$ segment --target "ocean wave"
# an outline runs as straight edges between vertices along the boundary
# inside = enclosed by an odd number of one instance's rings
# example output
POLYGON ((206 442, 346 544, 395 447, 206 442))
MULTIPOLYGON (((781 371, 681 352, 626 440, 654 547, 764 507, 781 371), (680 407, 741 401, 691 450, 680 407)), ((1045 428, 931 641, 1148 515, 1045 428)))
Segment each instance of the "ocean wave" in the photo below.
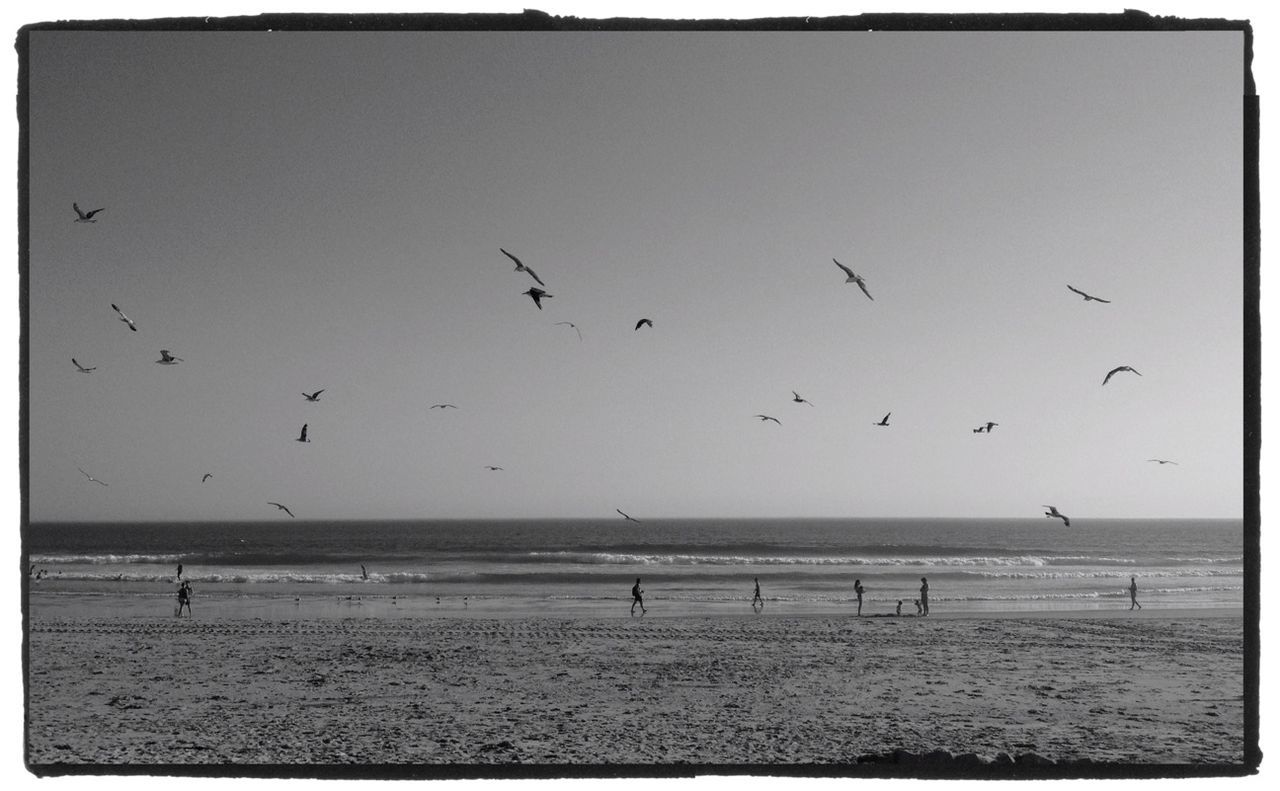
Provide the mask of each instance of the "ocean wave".
POLYGON ((534 561, 594 565, 687 566, 691 565, 728 566, 770 565, 821 566, 908 566, 913 567, 988 566, 1111 565, 1136 565, 1136 559, 1088 556, 1024 555, 971 556, 967 555, 876 556, 860 555, 778 555, 698 554, 566 551, 533 551, 525 556, 534 561))
POLYGON ((95 565, 166 564, 172 565, 189 560, 190 555, 169 553, 169 554, 88 554, 64 555, 35 554, 29 555, 29 563, 37 565, 70 565, 74 564, 95 565))
MULTIPOLYGON (((1014 571, 995 570, 987 571, 959 572, 961 574, 994 579, 1037 579, 1112 578, 1121 579, 1130 575, 1130 571, 1089 570, 1077 571, 1014 571)), ((1194 577, 1239 576, 1243 575, 1243 568, 1217 569, 1174 568, 1155 571, 1144 568, 1139 576, 1143 578, 1160 577, 1194 577)))

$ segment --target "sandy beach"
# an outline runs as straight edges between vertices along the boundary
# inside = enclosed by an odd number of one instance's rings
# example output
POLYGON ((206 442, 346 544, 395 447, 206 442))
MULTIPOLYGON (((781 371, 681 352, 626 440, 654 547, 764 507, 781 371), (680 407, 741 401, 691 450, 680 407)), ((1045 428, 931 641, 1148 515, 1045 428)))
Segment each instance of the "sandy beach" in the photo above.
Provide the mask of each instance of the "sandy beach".
POLYGON ((1125 764, 1239 764, 1244 762, 1242 621, 1238 615, 1146 611, 1139 616, 930 618, 769 617, 562 619, 388 618, 291 620, 31 616, 27 762, 32 765, 269 764, 439 765, 794 764, 891 765, 959 755, 962 766, 992 767, 1090 761, 1125 764))

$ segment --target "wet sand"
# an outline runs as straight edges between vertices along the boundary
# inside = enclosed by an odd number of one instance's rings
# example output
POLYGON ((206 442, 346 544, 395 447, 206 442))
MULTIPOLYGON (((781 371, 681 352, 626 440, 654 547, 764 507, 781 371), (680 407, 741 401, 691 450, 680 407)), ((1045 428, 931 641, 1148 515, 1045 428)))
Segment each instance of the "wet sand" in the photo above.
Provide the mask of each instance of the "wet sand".
POLYGON ((385 765, 848 764, 907 762, 950 754, 971 767, 1086 761, 1125 764, 1240 764, 1244 761, 1242 623, 1239 613, 1151 612, 1134 613, 943 618, 715 617, 568 619, 450 617, 254 619, 33 616, 29 624, 29 764, 334 764, 385 765))

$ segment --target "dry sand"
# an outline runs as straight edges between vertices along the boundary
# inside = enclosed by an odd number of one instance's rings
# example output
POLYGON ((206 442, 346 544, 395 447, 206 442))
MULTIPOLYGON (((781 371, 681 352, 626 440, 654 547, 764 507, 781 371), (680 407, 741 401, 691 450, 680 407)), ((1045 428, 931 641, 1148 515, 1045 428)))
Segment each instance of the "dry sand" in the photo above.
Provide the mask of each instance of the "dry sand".
POLYGON ((1136 618, 910 618, 746 617, 572 620, 367 619, 285 622, 182 619, 39 619, 30 622, 28 763, 68 764, 828 764, 942 751, 1005 762, 1008 756, 1146 764, 1239 764, 1244 761, 1242 625, 1240 617, 1151 617, 1136 618))

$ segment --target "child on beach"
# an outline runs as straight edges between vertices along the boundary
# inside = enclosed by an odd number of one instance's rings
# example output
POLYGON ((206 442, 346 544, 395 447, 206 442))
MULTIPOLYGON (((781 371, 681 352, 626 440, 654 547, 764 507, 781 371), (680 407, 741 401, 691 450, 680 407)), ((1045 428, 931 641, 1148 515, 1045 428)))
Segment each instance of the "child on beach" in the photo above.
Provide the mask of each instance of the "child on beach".
POLYGON ((643 592, 640 587, 640 578, 637 578, 635 584, 632 589, 633 602, 631 608, 631 615, 634 616, 635 605, 640 604, 643 616, 647 611, 644 606, 642 596, 643 592))
POLYGON ((901 616, 902 600, 898 600, 896 607, 895 615, 901 616))
POLYGON ((926 617, 929 613, 928 594, 929 587, 927 582, 927 578, 923 577, 921 579, 922 584, 920 590, 920 599, 918 604, 922 610, 922 614, 926 617))
POLYGON ((758 577, 754 578, 755 585, 753 601, 752 602, 752 608, 756 609, 757 603, 762 610, 764 605, 761 595, 758 577))
POLYGON ((1131 602, 1130 610, 1133 610, 1135 607, 1140 610, 1142 608, 1136 597, 1137 593, 1136 577, 1131 576, 1131 583, 1129 587, 1131 602))
POLYGON ((923 611, 922 608, 921 603, 922 602, 919 599, 913 600, 913 602, 917 610, 917 615, 921 615, 923 611))
POLYGON ((855 580, 854 588, 857 598, 857 615, 860 616, 862 608, 864 589, 859 579, 855 580))

